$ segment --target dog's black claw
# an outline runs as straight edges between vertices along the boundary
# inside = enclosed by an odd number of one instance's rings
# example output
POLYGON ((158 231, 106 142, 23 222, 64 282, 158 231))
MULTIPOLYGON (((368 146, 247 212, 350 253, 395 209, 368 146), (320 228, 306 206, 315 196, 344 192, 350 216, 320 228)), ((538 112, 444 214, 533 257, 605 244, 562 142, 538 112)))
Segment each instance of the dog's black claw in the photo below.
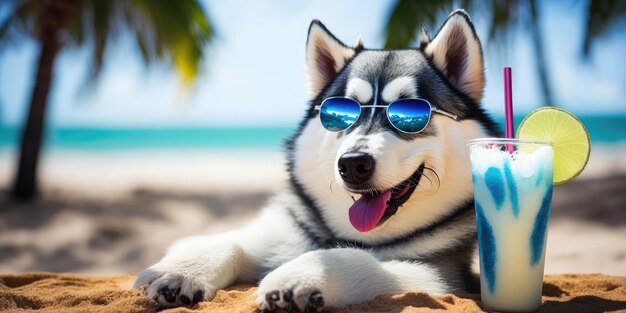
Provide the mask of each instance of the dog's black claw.
POLYGON ((181 303, 183 303, 183 304, 188 306, 191 305, 191 300, 188 296, 184 295, 181 295, 180 298, 181 303))
POLYGON ((282 298, 286 303, 287 301, 287 308, 286 308, 288 313, 296 312, 297 311, 297 307, 293 301, 293 294, 292 290, 286 289, 282 291, 282 298))
POLYGON ((268 306, 267 310, 271 312, 271 311, 275 311, 277 309, 276 302, 280 300, 280 294, 278 290, 274 290, 269 292, 266 294, 266 299, 268 306))
POLYGON ((167 286, 163 286, 159 291, 159 293, 163 296, 166 301, 171 303, 175 302, 176 298, 180 292, 180 288, 174 289, 172 289, 167 286))
POLYGON ((308 302, 304 311, 307 312, 320 312, 324 305, 324 300, 322 295, 320 291, 316 291, 312 293, 311 293, 309 297, 308 302))
POLYGON ((199 302, 203 300, 204 294, 205 293, 201 290, 199 290, 195 292, 193 297, 192 304, 194 305, 199 302))
POLYGON ((287 302, 291 302, 293 298, 293 292, 291 290, 287 289, 285 289, 282 294, 283 298, 283 300, 287 302))
POLYGON ((309 297, 309 303, 317 307, 323 306, 324 304, 324 299, 320 291, 314 291, 309 297))

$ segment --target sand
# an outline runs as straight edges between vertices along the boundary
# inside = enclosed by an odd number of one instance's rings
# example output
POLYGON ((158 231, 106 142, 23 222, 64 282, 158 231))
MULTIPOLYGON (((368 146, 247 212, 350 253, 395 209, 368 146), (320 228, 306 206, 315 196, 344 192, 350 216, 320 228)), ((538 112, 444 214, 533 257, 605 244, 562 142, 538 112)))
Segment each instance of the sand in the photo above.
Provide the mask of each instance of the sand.
MULTIPOLYGON (((0 275, 5 284, 0 284, 0 310, 8 312, 22 312, 26 310, 37 310, 41 312, 154 312, 158 310, 156 302, 148 299, 138 291, 129 288, 134 276, 93 277, 47 273, 28 273, 17 275, 0 275)), ((620 310, 626 311, 626 278, 591 274, 579 275, 548 275, 545 281, 541 312, 600 312, 620 310)), ((455 312, 482 312, 479 295, 475 294, 461 296, 449 295, 432 296, 425 293, 415 291, 397 295, 381 295, 366 303, 352 305, 345 308, 330 310, 332 312, 431 312, 447 310, 455 312)), ((202 302, 190 309, 184 308, 169 309, 162 312, 258 312, 254 301, 256 288, 250 285, 238 285, 224 290, 220 290, 212 301, 202 302)))

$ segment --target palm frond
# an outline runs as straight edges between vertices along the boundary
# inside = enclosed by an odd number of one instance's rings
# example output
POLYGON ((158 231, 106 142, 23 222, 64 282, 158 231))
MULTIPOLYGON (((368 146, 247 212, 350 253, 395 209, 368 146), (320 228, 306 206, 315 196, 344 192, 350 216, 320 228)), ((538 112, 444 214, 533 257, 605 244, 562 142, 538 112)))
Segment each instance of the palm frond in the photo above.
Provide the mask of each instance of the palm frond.
POLYGON ((540 20, 540 15, 538 8, 537 0, 529 0, 529 12, 530 10, 529 22, 531 37, 533 43, 532 47, 534 52, 537 74, 539 78, 539 85, 544 101, 545 105, 551 106, 555 106, 554 97, 553 99, 546 56, 545 54, 543 34, 541 30, 540 20))
POLYGON ((92 23, 85 23, 85 27, 82 28, 89 32, 87 33, 91 41, 93 41, 92 56, 90 67, 90 74, 93 81, 100 75, 102 67, 105 53, 107 49, 107 45, 109 38, 114 39, 119 36, 119 31, 116 26, 119 22, 120 17, 116 11, 117 1, 92 1, 84 8, 83 12, 85 15, 84 20, 90 19, 92 23))
POLYGON ((450 0, 423 0, 418 1, 412 0, 398 0, 392 9, 387 20, 385 30, 385 48, 403 48, 407 47, 415 42, 417 37, 418 31, 423 26, 433 29, 441 16, 452 9, 454 1, 450 0))
POLYGON ((488 39, 490 44, 507 44, 512 37, 511 34, 514 28, 519 25, 519 10, 520 2, 516 0, 492 0, 489 8, 485 10, 486 16, 489 22, 488 39))
MULTIPOLYGON (((206 54, 206 49, 214 37, 214 28, 207 15, 197 0, 158 1, 140 0, 72 0, 71 5, 79 14, 72 15, 67 22, 63 44, 67 47, 81 47, 88 42, 92 52, 88 84, 96 81, 100 74, 108 47, 115 41, 125 38, 134 39, 143 61, 148 64, 163 60, 174 68, 185 83, 191 83, 198 74, 206 54)), ((9 17, 0 24, 0 42, 4 48, 8 41, 13 39, 20 40, 27 36, 37 38, 37 21, 47 1, 39 0, 22 0, 11 5, 9 17)))
POLYGON ((36 38, 36 20, 43 8, 44 1, 28 0, 30 1, 22 1, 9 4, 4 3, 9 11, 8 17, 0 24, 0 47, 6 47, 10 44, 22 39, 24 37, 36 38))
POLYGON ((586 26, 584 32, 582 52, 584 57, 589 57, 592 44, 597 39, 608 33, 613 29, 616 29, 618 25, 626 26, 626 0, 590 0, 587 12, 586 21, 586 26))
POLYGON ((214 37, 214 29, 198 2, 191 0, 173 1, 158 1, 134 0, 123 6, 125 11, 124 15, 131 34, 135 39, 145 61, 150 62, 157 60, 165 60, 171 62, 185 83, 190 83, 197 76, 208 45, 214 37))

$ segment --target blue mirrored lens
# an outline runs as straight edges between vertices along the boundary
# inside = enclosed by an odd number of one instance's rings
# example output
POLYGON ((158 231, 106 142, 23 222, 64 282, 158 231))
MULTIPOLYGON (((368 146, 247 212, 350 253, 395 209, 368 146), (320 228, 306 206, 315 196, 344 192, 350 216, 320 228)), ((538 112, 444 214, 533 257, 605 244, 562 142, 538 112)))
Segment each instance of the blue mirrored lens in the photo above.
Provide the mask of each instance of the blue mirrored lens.
POLYGON ((425 100, 411 99, 404 99, 393 102, 388 106, 387 113, 390 121, 392 125, 403 132, 414 133, 421 131, 425 128, 429 121, 431 110, 430 106, 425 100))
POLYGON ((360 104, 354 100, 346 98, 329 98, 322 103, 320 111, 320 119, 323 126, 330 131, 341 131, 346 129, 356 122, 360 114, 360 104))

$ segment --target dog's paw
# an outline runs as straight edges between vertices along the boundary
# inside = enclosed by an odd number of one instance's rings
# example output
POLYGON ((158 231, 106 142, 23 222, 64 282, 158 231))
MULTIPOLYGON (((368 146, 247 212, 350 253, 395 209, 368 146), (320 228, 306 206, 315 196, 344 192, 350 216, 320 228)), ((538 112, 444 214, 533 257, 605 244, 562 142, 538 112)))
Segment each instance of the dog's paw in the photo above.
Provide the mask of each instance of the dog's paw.
POLYGON ((159 306, 163 308, 182 306, 190 307, 201 301, 212 299, 215 293, 216 289, 206 281, 202 279, 202 276, 196 276, 185 272, 183 268, 178 271, 160 271, 152 268, 148 268, 139 274, 137 280, 134 285, 135 288, 144 290, 146 296, 158 302, 159 306))
POLYGON ((324 293, 328 291, 325 284, 326 278, 323 271, 319 267, 303 258, 299 258, 291 262, 287 263, 271 272, 261 281, 257 290, 257 303, 262 311, 270 312, 280 309, 285 309, 291 312, 320 312, 325 306, 332 305, 332 295, 324 293), (330 296, 331 298, 324 298, 330 296))
POLYGON ((265 299, 260 302, 259 306, 262 312, 273 312, 279 309, 284 309, 290 312, 320 312, 324 306, 324 299, 322 293, 317 290, 305 290, 301 289, 295 292, 291 289, 286 289, 281 291, 277 290, 273 290, 265 293, 265 299))

